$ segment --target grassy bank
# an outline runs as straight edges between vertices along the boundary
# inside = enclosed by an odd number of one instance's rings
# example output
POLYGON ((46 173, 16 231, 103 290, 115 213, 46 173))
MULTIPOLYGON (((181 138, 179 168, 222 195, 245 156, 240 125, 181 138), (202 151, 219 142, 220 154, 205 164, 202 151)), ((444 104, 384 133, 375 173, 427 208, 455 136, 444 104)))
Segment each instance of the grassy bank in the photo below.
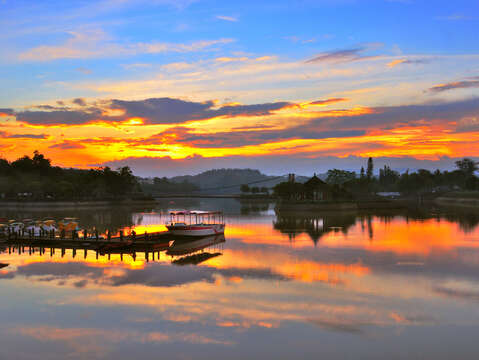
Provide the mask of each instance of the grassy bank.
POLYGON ((444 194, 434 200, 435 204, 442 206, 447 206, 471 208, 475 207, 479 208, 479 191, 464 191, 462 192, 453 192, 444 194))
POLYGON ((40 209, 63 208, 72 208, 105 207, 116 206, 149 205, 156 204, 156 200, 146 198, 144 199, 131 199, 111 200, 69 201, 0 201, 0 208, 31 208, 40 209))

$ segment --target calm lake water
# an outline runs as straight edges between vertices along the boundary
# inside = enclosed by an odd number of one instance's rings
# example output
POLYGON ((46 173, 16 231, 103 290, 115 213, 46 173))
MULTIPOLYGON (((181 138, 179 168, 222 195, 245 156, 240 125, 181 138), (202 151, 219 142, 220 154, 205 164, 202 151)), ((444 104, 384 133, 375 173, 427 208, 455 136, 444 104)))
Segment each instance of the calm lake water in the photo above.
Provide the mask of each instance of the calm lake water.
POLYGON ((225 211, 227 225, 224 240, 215 238, 194 243, 172 243, 170 251, 160 251, 146 258, 144 253, 103 256, 81 250, 51 251, 18 254, 17 250, 0 243, 0 262, 10 265, 0 270, 0 359, 129 359, 133 358, 178 359, 442 359, 478 359, 479 353, 479 215, 463 214, 437 210, 362 214, 358 213, 337 213, 276 216, 269 204, 241 204, 235 200, 164 200, 156 209, 88 209, 76 211, 42 211, 0 210, 0 217, 18 218, 79 217, 81 226, 115 230, 136 228, 137 232, 162 230, 168 209, 212 209, 225 211), (207 246, 194 254, 187 252, 207 246))

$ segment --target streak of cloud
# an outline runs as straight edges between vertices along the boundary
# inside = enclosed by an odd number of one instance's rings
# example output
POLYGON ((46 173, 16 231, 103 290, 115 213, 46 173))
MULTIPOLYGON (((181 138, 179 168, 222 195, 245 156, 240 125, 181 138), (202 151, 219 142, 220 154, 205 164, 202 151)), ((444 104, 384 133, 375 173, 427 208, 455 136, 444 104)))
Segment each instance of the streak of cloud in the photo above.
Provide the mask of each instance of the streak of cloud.
POLYGON ((354 47, 356 48, 345 49, 326 52, 321 53, 314 57, 306 61, 305 63, 341 63, 358 61, 370 59, 376 56, 370 56, 364 55, 364 53, 375 48, 381 44, 367 44, 369 45, 354 47))
POLYGON ((231 16, 217 15, 216 17, 217 19, 231 22, 237 22, 239 18, 231 16))
POLYGON ((7 139, 36 139, 40 140, 44 139, 48 139, 50 137, 46 134, 12 134, 2 131, 0 131, 0 138, 7 139))
POLYGON ((9 108, 0 108, 0 117, 13 116, 14 114, 14 110, 9 108))
POLYGON ((128 120, 130 118, 140 118, 149 124, 169 124, 182 123, 194 120, 203 120, 216 117, 257 116, 271 115, 276 111, 287 108, 297 106, 297 104, 285 102, 243 105, 226 105, 216 108, 214 101, 196 102, 170 98, 152 98, 143 100, 131 101, 114 99, 107 101, 105 105, 99 106, 87 106, 84 99, 78 98, 73 100, 74 104, 78 105, 82 108, 55 107, 50 105, 40 105, 36 107, 46 111, 20 111, 15 113, 17 121, 35 125, 51 126, 56 125, 78 125, 96 122, 116 123, 128 120), (105 115, 110 110, 119 111, 121 115, 105 115))
POLYGON ((79 149, 83 149, 86 147, 79 142, 77 142, 68 140, 64 140, 66 141, 49 146, 50 149, 59 149, 66 150, 79 149))
POLYGON ((397 59, 388 63, 387 65, 389 68, 393 68, 399 65, 406 64, 424 64, 428 63, 428 61, 424 59, 397 59))
POLYGON ((459 81, 446 83, 437 85, 430 88, 429 91, 432 92, 437 93, 455 89, 477 88, 479 87, 479 80, 462 80, 464 81, 459 81))
MULTIPOLYGON (((210 40, 201 40, 188 43, 174 43, 160 42, 128 43, 117 42, 111 39, 110 36, 100 29, 96 29, 80 32, 69 32, 69 38, 63 44, 57 45, 42 45, 35 47, 23 52, 18 55, 19 60, 24 61, 39 61, 43 62, 61 59, 102 58, 120 56, 131 56, 139 54, 180 53, 195 52, 205 50, 215 45, 229 44, 235 40, 225 38, 210 40)), ((81 68, 79 72, 88 73, 85 69, 81 68)))

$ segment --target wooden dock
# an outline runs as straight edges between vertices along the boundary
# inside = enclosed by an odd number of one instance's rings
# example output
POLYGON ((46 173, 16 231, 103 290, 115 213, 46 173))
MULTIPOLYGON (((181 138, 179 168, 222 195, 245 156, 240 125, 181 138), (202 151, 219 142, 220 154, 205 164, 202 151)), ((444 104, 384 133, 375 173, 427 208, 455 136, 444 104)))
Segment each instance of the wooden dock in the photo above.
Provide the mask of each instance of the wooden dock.
POLYGON ((144 252, 154 252, 166 250, 169 246, 170 242, 174 240, 167 231, 137 234, 133 231, 131 234, 123 235, 121 231, 119 236, 100 236, 97 232, 96 234, 78 233, 73 232, 67 236, 65 234, 57 235, 53 233, 43 234, 41 236, 24 233, 12 233, 5 235, 2 239, 0 236, 0 242, 3 242, 5 247, 12 248, 22 248, 29 252, 35 251, 34 248, 43 249, 73 249, 93 250, 101 254, 144 252))
POLYGON ((169 256, 180 256, 174 251, 170 254, 170 249, 175 249, 175 241, 181 241, 179 246, 183 248, 182 256, 199 252, 203 249, 225 241, 223 236, 214 236, 199 238, 183 238, 173 237, 167 231, 137 234, 133 231, 127 235, 123 235, 121 231, 119 236, 101 236, 97 233, 92 234, 84 233, 80 234, 73 232, 67 236, 58 236, 53 233, 43 234, 37 237, 32 234, 11 233, 7 236, 0 237, 0 252, 35 255, 34 254, 54 256, 56 253, 60 253, 62 258, 69 251, 73 257, 80 256, 87 257, 89 252, 94 252, 97 259, 101 256, 107 256, 109 260, 111 255, 119 255, 123 262, 123 255, 129 255, 135 260, 138 254, 143 254, 146 261, 160 259, 160 253, 166 251, 169 256))
POLYGON ((9 243, 12 242, 47 242, 64 243, 93 242, 97 244, 114 243, 123 243, 129 241, 137 243, 149 243, 169 239, 173 240, 170 234, 166 231, 138 234, 134 231, 126 235, 121 230, 117 236, 110 236, 110 231, 105 235, 101 235, 97 232, 91 233, 87 233, 86 231, 78 232, 63 232, 59 234, 55 234, 54 232, 44 232, 39 235, 21 231, 23 232, 10 232, 3 235, 0 239, 9 243))
POLYGON ((6 253, 10 254, 14 253, 34 255, 35 254, 43 255, 48 254, 52 256, 59 252, 62 258, 69 251, 73 257, 80 256, 87 257, 89 252, 95 252, 97 260, 101 256, 120 255, 123 261, 123 255, 129 255, 136 259, 137 254, 143 254, 146 261, 155 260, 160 258, 160 252, 165 251, 168 249, 172 240, 171 236, 165 232, 159 232, 146 234, 111 237, 110 239, 101 237, 85 237, 68 238, 41 236, 13 236, 0 238, 0 247, 6 253))

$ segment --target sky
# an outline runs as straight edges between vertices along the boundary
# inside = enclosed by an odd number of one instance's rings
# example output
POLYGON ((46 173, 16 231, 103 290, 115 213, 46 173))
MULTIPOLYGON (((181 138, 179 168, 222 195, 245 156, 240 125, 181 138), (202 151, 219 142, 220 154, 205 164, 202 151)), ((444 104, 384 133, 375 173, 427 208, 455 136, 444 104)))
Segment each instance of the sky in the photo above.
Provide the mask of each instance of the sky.
POLYGON ((24 1, 0 0, 0 156, 11 161, 37 150, 51 158, 54 164, 67 167, 130 166, 137 174, 145 176, 171 176, 224 167, 256 168, 270 174, 323 172, 332 167, 358 171, 370 156, 375 158, 377 167, 387 164, 398 170, 425 168, 451 169, 458 158, 479 156, 479 44, 477 37, 479 6, 478 1, 354 0, 243 1, 177 0, 24 1))

